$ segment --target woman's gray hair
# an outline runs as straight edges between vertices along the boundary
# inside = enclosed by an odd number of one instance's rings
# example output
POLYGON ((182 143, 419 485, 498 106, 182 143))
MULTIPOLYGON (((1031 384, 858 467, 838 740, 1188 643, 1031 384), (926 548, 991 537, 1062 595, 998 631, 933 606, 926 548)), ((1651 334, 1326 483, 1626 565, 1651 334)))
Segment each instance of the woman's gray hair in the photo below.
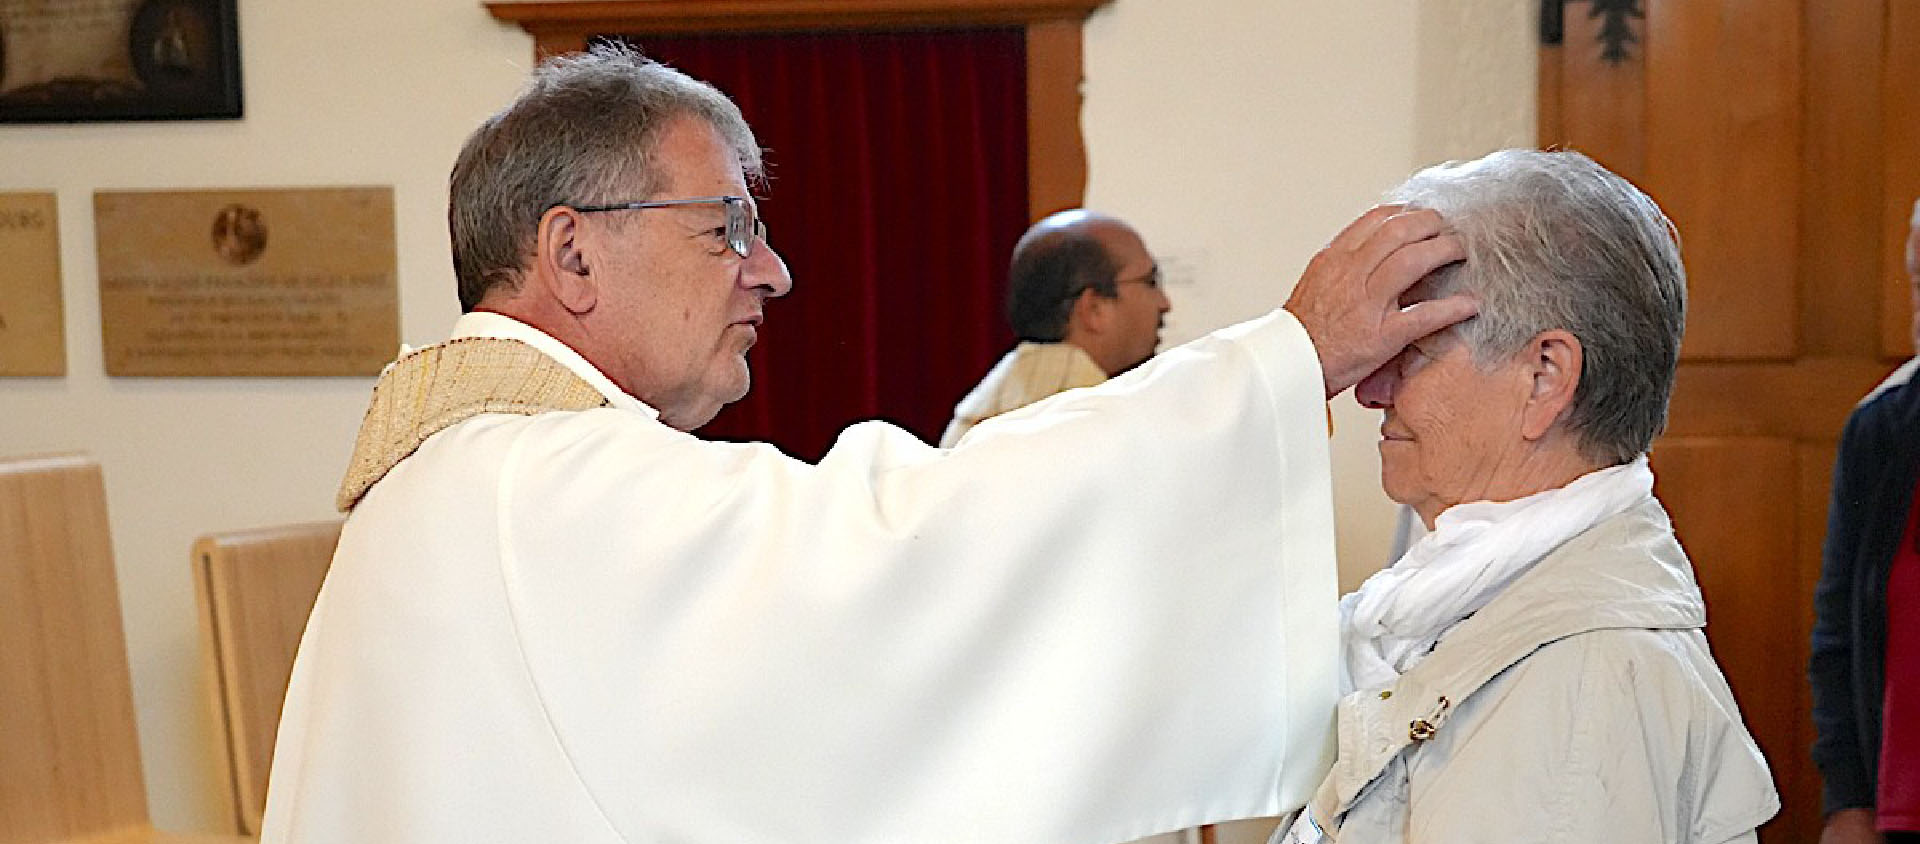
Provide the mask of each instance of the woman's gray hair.
POLYGON ((536 68, 529 83, 509 107, 487 119, 467 140, 451 173, 448 214, 454 264, 462 312, 471 311, 492 287, 516 285, 531 249, 538 221, 555 204, 604 204, 647 199, 658 188, 659 172, 653 156, 661 129, 675 118, 689 116, 709 122, 733 150, 750 182, 762 178, 760 149, 738 108, 717 89, 619 44, 601 44, 584 53, 548 58, 536 68))
POLYGON ((1626 462, 1646 451, 1664 427, 1685 321, 1685 277, 1676 230, 1658 206, 1635 186, 1577 151, 1503 150, 1471 162, 1451 162, 1422 170, 1390 193, 1387 200, 1437 210, 1464 242, 1468 260, 1436 272, 1432 280, 1435 296, 1468 291, 1480 299, 1479 316, 1457 327, 1483 370, 1504 363, 1542 331, 1564 329, 1580 340, 1584 364, 1565 422, 1584 456, 1606 466, 1626 462))

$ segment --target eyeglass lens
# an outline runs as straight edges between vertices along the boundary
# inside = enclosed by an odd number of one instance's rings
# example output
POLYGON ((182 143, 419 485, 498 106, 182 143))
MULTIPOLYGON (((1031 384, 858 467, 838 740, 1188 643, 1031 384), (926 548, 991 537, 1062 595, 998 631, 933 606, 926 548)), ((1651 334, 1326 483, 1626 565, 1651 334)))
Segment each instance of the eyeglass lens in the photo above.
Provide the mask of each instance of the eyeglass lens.
POLYGON ((756 238, 766 240, 766 228, 764 222, 758 219, 749 205, 744 199, 730 198, 725 202, 726 216, 726 237, 729 245, 736 254, 742 258, 749 257, 756 238))

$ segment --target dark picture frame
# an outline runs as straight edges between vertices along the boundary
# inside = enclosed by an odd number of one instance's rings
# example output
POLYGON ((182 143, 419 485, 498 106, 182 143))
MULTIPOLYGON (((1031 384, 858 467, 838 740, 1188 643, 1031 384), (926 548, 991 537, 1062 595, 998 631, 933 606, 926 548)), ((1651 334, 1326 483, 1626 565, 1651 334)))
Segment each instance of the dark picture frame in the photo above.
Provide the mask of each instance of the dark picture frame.
POLYGON ((21 11, 0 11, 0 123, 29 123, 240 118, 243 112, 236 0, 72 0, 21 11))

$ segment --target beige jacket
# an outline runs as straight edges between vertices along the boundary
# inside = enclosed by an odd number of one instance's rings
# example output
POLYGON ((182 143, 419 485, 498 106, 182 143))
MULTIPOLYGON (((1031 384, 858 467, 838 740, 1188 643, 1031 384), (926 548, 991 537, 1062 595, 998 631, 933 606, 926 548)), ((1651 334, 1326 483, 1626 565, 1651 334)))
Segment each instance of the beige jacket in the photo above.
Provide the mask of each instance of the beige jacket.
POLYGON ((1276 841, 1399 842, 1691 842, 1702 844, 1755 840, 1753 830, 1780 807, 1768 769, 1707 646, 1704 607, 1690 565, 1660 504, 1651 500, 1595 526, 1551 553, 1479 612, 1460 624, 1390 690, 1350 694, 1339 704, 1338 758, 1303 818, 1276 841))

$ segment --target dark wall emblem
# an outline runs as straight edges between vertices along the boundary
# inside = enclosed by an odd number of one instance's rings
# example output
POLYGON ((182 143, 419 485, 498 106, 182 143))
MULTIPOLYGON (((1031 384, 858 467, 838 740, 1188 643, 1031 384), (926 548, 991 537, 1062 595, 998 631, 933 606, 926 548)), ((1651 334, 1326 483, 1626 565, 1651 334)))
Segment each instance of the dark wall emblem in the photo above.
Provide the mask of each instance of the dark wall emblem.
POLYGON ((212 242, 214 250, 222 259, 236 266, 243 266, 257 260, 266 248, 268 232, 259 210, 245 204, 230 204, 217 211, 212 228, 212 242))
MULTIPOLYGON (((1645 20, 1641 0, 1587 0, 1590 4, 1588 18, 1604 18, 1598 37, 1603 60, 1613 64, 1621 64, 1631 58, 1630 45, 1640 43, 1631 20, 1645 20)), ((1543 0, 1541 11, 1541 42, 1547 46, 1561 46, 1564 40, 1564 23, 1565 7, 1569 0, 1543 0)))

